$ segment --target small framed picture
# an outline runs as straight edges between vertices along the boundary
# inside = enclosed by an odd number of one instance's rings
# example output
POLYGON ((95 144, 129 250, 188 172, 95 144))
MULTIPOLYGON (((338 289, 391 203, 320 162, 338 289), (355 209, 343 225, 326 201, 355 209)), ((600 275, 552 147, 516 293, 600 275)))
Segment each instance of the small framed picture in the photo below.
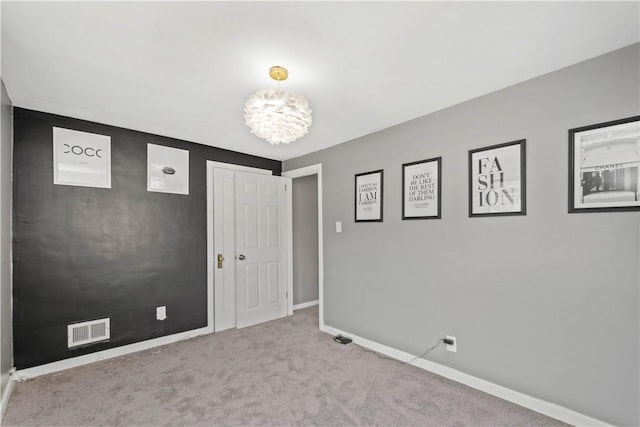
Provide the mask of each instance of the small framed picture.
POLYGON ((186 150, 147 143, 147 190, 151 192, 159 192, 185 195, 189 195, 189 151, 186 150))
POLYGON ((640 211, 640 115, 629 118, 582 127, 569 130, 569 213, 588 212, 640 211))
POLYGON ((355 176, 355 222, 383 222, 383 170, 375 171, 357 174, 355 176))
POLYGON ((511 215, 526 215, 526 139, 504 143, 472 150, 469 151, 469 216, 474 217, 500 215, 504 216, 511 215))
POLYGON ((109 136, 84 132, 63 128, 53 127, 54 184, 59 185, 105 188, 111 188, 111 140, 109 136))
POLYGON ((402 210, 402 220, 417 219, 441 219, 441 157, 436 158, 409 163, 402 164, 402 187, 403 191, 402 210))

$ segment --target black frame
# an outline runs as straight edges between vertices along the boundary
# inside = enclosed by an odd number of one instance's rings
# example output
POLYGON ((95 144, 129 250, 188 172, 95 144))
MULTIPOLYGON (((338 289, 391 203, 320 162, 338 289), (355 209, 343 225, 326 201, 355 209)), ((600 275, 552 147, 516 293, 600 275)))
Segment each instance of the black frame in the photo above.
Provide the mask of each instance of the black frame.
MULTIPOLYGON (((576 208, 574 204, 575 186, 574 178, 576 165, 574 160, 575 150, 575 135, 578 133, 595 129, 609 127, 636 121, 640 121, 640 115, 627 118, 590 125, 572 129, 569 129, 568 134, 569 155, 568 159, 569 161, 568 172, 569 176, 568 211, 570 213, 608 212, 635 211, 640 211, 640 206, 620 206, 585 208, 576 208)), ((636 196, 637 199, 637 191, 636 196)))
POLYGON ((441 219, 442 183, 442 157, 428 159, 402 164, 402 220, 431 219, 441 219), (420 164, 431 163, 436 161, 437 165, 437 215, 419 216, 406 216, 405 209, 405 193, 406 189, 405 182, 405 171, 406 167, 414 166, 420 164))
POLYGON ((468 197, 469 217, 506 216, 513 216, 526 215, 526 139, 518 140, 469 150, 468 155, 468 178, 469 192, 468 197), (520 190, 521 202, 520 211, 509 212, 479 213, 473 213, 473 202, 472 193, 473 189, 472 162, 473 155, 480 152, 513 146, 514 145, 520 145, 520 190))
POLYGON ((384 184, 383 173, 383 169, 378 170, 356 174, 355 173, 354 202, 354 218, 355 222, 383 222, 383 190, 384 184), (358 192, 358 178, 362 176, 369 175, 373 174, 380 174, 380 189, 379 193, 380 197, 380 215, 378 219, 358 219, 358 202, 357 198, 358 192))

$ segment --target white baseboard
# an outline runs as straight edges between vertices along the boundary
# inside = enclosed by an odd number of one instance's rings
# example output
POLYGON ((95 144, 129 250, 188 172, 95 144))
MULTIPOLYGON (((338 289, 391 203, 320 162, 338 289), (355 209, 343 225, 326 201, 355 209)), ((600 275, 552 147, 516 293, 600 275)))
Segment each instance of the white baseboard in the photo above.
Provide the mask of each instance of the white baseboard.
POLYGON ((294 311, 297 310, 309 307, 314 306, 319 304, 319 300, 313 300, 315 301, 311 301, 294 305, 293 308, 294 311))
POLYGON ((0 417, 0 425, 2 425, 2 420, 6 411, 8 403, 10 399, 13 388, 15 368, 12 368, 8 379, 7 384, 4 390, 1 398, 0 417))
MULTIPOLYGON (((424 359, 418 359, 410 364, 420 368, 466 385, 473 388, 548 416, 578 427, 609 427, 609 424, 553 403, 524 394, 473 376, 443 365, 424 359)), ((323 324, 321 330, 332 335, 343 334, 352 339, 354 343, 390 357, 403 361, 408 361, 414 358, 415 356, 405 352, 349 333, 323 324)))
POLYGON ((206 327, 198 329, 139 342, 72 358, 62 360, 30 368, 22 369, 16 372, 15 379, 21 381, 43 375, 99 361, 137 352, 191 338, 213 332, 212 328, 206 327))

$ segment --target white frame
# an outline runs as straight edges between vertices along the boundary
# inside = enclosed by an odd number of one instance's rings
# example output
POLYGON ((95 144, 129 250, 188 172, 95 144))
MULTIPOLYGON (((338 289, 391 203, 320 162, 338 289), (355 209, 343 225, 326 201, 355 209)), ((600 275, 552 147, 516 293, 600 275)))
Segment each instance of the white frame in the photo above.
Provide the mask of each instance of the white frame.
POLYGON ((174 147, 150 143, 147 143, 147 191, 171 194, 189 195, 189 159, 190 155, 189 150, 182 149, 174 147), (177 171, 183 179, 172 177, 168 179, 179 180, 173 182, 174 185, 179 184, 178 188, 155 188, 151 185, 152 177, 152 170, 153 164, 162 161, 155 156, 171 157, 171 164, 161 163, 167 166, 177 166, 177 171))
MULTIPOLYGON (((98 188, 111 188, 111 137, 107 135, 54 126, 53 125, 52 130, 53 160, 54 185, 76 186, 98 188), (91 157, 96 156, 98 151, 102 150, 105 152, 104 165, 93 169, 101 172, 99 176, 104 176, 104 182, 100 183, 78 180, 61 180, 59 172, 59 166, 61 162, 59 151, 59 144, 65 141, 58 138, 63 138, 65 133, 69 136, 75 135, 80 138, 83 133, 88 139, 92 139, 94 144, 105 144, 97 150, 93 147, 82 148, 78 146, 85 154, 89 148, 92 149, 91 157)), ((71 149, 77 146, 72 146, 71 149)))

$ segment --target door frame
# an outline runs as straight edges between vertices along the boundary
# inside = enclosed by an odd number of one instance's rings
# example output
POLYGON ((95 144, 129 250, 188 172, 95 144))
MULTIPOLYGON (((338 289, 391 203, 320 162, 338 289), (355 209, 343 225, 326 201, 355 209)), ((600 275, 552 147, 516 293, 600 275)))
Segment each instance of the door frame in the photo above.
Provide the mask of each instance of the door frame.
MULTIPOLYGON (((322 163, 283 172, 281 176, 293 179, 317 174, 318 219, 318 279, 319 325, 320 331, 325 329, 323 310, 323 237, 322 195, 322 163)), ((288 203, 287 201, 289 236, 289 247, 288 284, 289 288, 288 309, 288 315, 293 315, 293 238, 292 209, 293 189, 287 193, 288 203)))
MULTIPOLYGON (((273 171, 269 169, 264 169, 233 164, 207 160, 206 165, 207 225, 207 326, 211 332, 215 332, 214 315, 214 303, 215 287, 214 279, 215 273, 214 264, 215 258, 214 243, 214 188, 213 183, 214 169, 217 168, 230 170, 268 175, 273 175, 273 171)), ((291 222, 290 216, 286 221, 291 222)))

